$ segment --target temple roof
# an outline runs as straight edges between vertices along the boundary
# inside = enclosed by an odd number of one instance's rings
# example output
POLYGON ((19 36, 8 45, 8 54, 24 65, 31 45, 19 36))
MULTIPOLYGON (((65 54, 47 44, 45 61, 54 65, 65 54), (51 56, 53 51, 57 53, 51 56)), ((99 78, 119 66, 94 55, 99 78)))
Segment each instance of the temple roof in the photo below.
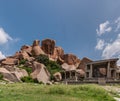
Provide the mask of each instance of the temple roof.
POLYGON ((112 58, 114 59, 109 59, 99 60, 87 63, 87 65, 94 64, 104 63, 109 62, 116 62, 120 59, 118 58, 112 58))

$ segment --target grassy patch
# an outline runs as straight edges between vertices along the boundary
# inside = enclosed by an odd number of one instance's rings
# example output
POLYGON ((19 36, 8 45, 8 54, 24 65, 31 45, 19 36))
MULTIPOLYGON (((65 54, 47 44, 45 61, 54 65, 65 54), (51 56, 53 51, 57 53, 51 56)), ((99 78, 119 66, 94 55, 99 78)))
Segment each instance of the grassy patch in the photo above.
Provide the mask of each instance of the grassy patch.
POLYGON ((102 88, 97 85, 65 85, 49 85, 51 86, 46 85, 42 85, 31 83, 21 83, 17 84, 10 84, 0 85, 0 101, 115 101, 108 93, 107 91, 106 91, 102 88))

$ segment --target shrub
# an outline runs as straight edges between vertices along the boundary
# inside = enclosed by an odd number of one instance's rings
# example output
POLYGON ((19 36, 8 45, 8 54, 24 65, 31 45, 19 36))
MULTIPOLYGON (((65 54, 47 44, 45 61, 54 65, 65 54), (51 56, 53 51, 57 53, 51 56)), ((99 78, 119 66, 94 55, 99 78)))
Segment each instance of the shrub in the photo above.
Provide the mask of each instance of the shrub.
POLYGON ((49 62, 49 60, 48 56, 41 54, 40 55, 36 57, 36 60, 41 63, 42 63, 46 66, 49 62))
POLYGON ((22 77, 21 80, 24 82, 31 83, 29 82, 34 82, 34 80, 29 76, 24 76, 26 77, 22 77))
POLYGON ((0 72, 0 80, 4 79, 3 78, 3 76, 0 72))
POLYGON ((22 81, 28 83, 38 83, 40 82, 36 79, 32 79, 30 76, 24 76, 26 77, 22 77, 21 80, 22 81))
POLYGON ((28 61, 25 59, 21 59, 19 63, 20 65, 23 64, 24 64, 28 61))

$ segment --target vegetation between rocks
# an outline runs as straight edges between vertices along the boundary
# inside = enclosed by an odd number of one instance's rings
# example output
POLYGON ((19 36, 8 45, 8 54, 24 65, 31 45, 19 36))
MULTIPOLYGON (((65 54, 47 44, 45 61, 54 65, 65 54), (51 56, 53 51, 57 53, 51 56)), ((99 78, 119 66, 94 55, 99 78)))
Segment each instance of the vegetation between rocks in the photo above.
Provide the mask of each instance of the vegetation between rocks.
POLYGON ((62 71, 62 68, 61 67, 57 62, 49 60, 48 56, 42 54, 36 57, 36 59, 37 61, 45 65, 47 69, 50 73, 51 75, 51 79, 54 79, 53 76, 54 73, 62 71))

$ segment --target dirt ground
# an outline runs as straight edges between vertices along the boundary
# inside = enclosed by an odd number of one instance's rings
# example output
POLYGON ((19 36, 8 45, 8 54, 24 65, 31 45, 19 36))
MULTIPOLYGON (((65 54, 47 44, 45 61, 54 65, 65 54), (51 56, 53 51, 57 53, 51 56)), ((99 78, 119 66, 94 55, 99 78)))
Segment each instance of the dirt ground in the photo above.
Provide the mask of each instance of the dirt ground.
POLYGON ((113 96, 116 101, 120 101, 120 86, 102 86, 105 90, 109 91, 111 94, 116 95, 114 96, 113 96))

